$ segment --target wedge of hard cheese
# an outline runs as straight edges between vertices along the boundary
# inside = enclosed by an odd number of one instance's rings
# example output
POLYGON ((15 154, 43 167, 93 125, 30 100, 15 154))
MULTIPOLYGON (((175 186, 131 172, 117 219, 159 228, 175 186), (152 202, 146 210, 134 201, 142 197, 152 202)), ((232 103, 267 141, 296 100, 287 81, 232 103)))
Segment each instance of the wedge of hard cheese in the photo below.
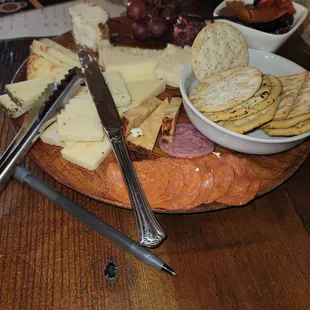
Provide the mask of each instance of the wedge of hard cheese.
POLYGON ((117 109, 120 116, 125 112, 130 110, 138 106, 136 103, 130 103, 129 105, 122 107, 118 107, 117 109))
POLYGON ((111 145, 107 137, 105 137, 102 142, 77 142, 73 147, 69 148, 63 148, 61 151, 63 158, 86 169, 90 170, 94 170, 98 168, 98 167, 109 154, 111 151, 111 145))
POLYGON ((141 104, 154 97, 156 97, 164 91, 166 87, 166 84, 164 80, 154 79, 150 80, 136 81, 127 82, 126 85, 128 90, 131 97, 131 101, 138 104, 141 104))
POLYGON ((30 109, 33 105, 39 98, 42 94, 49 83, 53 81, 51 77, 42 77, 37 79, 11 84, 6 84, 5 88, 8 95, 13 102, 25 112, 30 109))
POLYGON ((155 69, 157 65, 157 60, 151 59, 145 56, 139 56, 121 52, 108 47, 100 51, 99 58, 99 64, 103 66, 106 72, 116 71, 121 74, 126 84, 131 81, 141 81, 145 80, 156 79, 155 73, 155 69))
POLYGON ((140 125, 147 119, 162 102, 160 99, 156 98, 152 98, 143 104, 139 105, 136 107, 126 111, 123 113, 121 115, 122 126, 123 134, 126 138, 130 133, 131 129, 140 125))
POLYGON ((11 100, 11 99, 7 94, 3 94, 5 95, 0 96, 0 106, 10 117, 15 118, 19 117, 19 116, 28 111, 28 109, 24 109, 19 106, 17 106, 15 102, 11 100))
POLYGON ((62 53, 60 50, 53 47, 45 44, 41 41, 34 40, 32 43, 31 47, 31 51, 36 54, 39 55, 43 52, 47 54, 47 55, 52 58, 48 59, 47 57, 48 60, 54 60, 58 61, 54 63, 61 62, 58 64, 66 66, 73 67, 75 66, 80 67, 80 63, 77 59, 73 60, 71 57, 66 54, 62 53))
POLYGON ((155 144, 157 136, 161 126, 162 122, 162 118, 165 111, 168 107, 169 103, 168 99, 164 100, 155 111, 139 126, 140 132, 142 131, 142 135, 135 136, 131 133, 126 140, 128 147, 132 150, 145 154, 151 154, 155 144))
POLYGON ((176 124, 180 108, 182 102, 181 98, 177 97, 173 97, 170 102, 169 106, 166 110, 163 116, 162 121, 162 128, 161 126, 163 140, 165 140, 169 142, 172 142, 176 124))

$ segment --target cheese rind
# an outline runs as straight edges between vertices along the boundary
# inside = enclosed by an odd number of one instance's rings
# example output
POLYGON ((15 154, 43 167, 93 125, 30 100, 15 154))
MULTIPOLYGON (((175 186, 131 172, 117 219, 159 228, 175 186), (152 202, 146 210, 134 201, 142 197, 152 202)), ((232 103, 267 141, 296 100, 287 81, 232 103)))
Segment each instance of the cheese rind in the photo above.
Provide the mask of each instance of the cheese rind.
POLYGON ((96 170, 103 161, 110 153, 112 149, 109 141, 106 136, 102 142, 77 142, 73 147, 69 148, 63 148, 61 151, 63 158, 86 169, 91 170, 96 170))
POLYGON ((167 98, 166 100, 162 102, 158 108, 138 127, 143 131, 143 136, 134 137, 131 133, 126 140, 128 147, 132 150, 145 154, 151 154, 155 144, 157 137, 159 131, 161 126, 162 121, 162 117, 165 111, 169 107, 169 102, 167 98))
POLYGON ((155 69, 157 65, 157 60, 153 59, 143 56, 139 56, 121 52, 113 49, 114 48, 104 48, 102 51, 102 55, 100 59, 100 64, 104 67, 106 72, 111 72, 115 71, 119 72, 122 76, 126 84, 131 81, 139 81, 147 79, 156 79, 155 73, 155 69))
POLYGON ((156 98, 152 98, 146 102, 129 110, 128 110, 121 114, 122 128, 123 134, 126 138, 129 135, 132 128, 137 127, 145 121, 155 110, 162 102, 160 99, 156 98))
POLYGON ((81 3, 82 4, 77 4, 69 8, 69 13, 71 18, 72 26, 72 33, 76 44, 87 47, 91 49, 95 52, 98 50, 98 45, 101 40, 105 40, 109 39, 110 35, 108 24, 109 17, 107 12, 101 7, 95 4, 81 3))
POLYGON ((162 125, 161 129, 162 133, 162 139, 168 141, 168 142, 172 142, 178 116, 180 107, 182 102, 181 98, 177 97, 173 97, 170 102, 169 106, 166 110, 163 116, 162 121, 162 125))
POLYGON ((152 80, 148 80, 131 82, 127 82, 126 85, 128 90, 131 97, 131 101, 138 104, 141 104, 154 97, 156 97, 162 93, 165 90, 166 86, 165 81, 156 79, 152 80))

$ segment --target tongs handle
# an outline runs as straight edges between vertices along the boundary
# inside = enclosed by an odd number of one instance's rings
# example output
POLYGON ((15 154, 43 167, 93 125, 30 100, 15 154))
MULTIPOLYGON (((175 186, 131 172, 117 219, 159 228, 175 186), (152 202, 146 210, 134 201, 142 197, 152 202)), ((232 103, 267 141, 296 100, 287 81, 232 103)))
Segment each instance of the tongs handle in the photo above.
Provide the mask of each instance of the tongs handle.
POLYGON ((156 218, 148 203, 140 184, 131 161, 124 138, 120 130, 108 133, 110 140, 121 170, 129 195, 136 223, 139 241, 141 245, 152 248, 158 246, 166 237, 166 235, 156 218))

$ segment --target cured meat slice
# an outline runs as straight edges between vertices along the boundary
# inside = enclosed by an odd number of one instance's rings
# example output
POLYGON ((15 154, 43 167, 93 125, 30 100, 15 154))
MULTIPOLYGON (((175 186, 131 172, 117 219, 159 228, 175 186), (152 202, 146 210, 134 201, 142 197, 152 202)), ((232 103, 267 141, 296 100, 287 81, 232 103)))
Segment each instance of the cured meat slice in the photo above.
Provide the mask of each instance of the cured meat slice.
POLYGON ((221 197, 225 195, 231 186, 234 180, 234 169, 228 164, 223 160, 219 159, 216 155, 211 154, 203 158, 211 169, 212 169, 213 173, 213 186, 211 194, 206 202, 211 202, 215 201, 221 197))
POLYGON ((245 196, 250 186, 252 179, 248 174, 248 170, 245 163, 238 158, 232 154, 228 153, 221 155, 221 159, 227 162, 233 168, 235 173, 234 180, 228 192, 222 197, 217 199, 216 201, 228 205, 236 205, 234 206, 243 205, 246 201, 245 196))
POLYGON ((174 159, 166 158, 161 158, 157 160, 163 165, 165 165, 167 170, 169 174, 169 180, 166 188, 163 194, 159 197, 157 202, 155 203, 159 203, 171 200, 180 195, 183 189, 184 181, 184 177, 183 173, 178 164, 176 164, 174 159))
MULTIPOLYGON (((149 203, 151 204, 157 202, 159 198, 164 192, 167 186, 169 179, 169 175, 165 165, 163 165, 157 160, 146 160, 140 161, 133 162, 138 178, 146 196, 149 203)), ((109 196, 123 203, 130 204, 130 200, 127 191, 119 166, 116 161, 109 164, 107 171, 107 176, 109 192, 109 196)))
POLYGON ((185 209, 187 210, 192 209, 198 206, 199 206, 209 199, 213 189, 213 173, 212 169, 208 165, 204 158, 196 158, 191 160, 195 163, 194 164, 198 167, 201 177, 201 182, 200 191, 198 195, 194 201, 188 206, 185 209))
POLYGON ((208 139, 204 136, 191 124, 177 124, 172 143, 167 143, 161 139, 159 145, 162 150, 169 155, 173 157, 182 158, 190 158, 201 157, 205 155, 209 154, 214 150, 214 146, 213 142, 208 139))
POLYGON ((199 193, 201 185, 201 177, 196 165, 188 159, 174 159, 175 164, 177 164, 179 168, 182 172, 184 176, 184 182, 181 193, 176 197, 175 197, 170 200, 160 203, 152 205, 152 208, 160 209, 173 210, 178 210, 186 208, 188 206, 195 200, 199 193))

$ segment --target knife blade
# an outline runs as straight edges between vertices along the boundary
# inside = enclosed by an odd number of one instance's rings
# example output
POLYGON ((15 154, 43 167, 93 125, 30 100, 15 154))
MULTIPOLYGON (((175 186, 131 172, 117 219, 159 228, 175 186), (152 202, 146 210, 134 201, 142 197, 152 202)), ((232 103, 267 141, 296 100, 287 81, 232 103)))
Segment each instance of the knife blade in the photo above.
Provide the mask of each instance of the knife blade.
POLYGON ((104 129, 111 143, 115 155, 119 164, 122 174, 130 199, 135 218, 139 242, 142 245, 148 247, 156 247, 167 237, 155 216, 144 194, 141 186, 139 182, 132 163, 129 154, 121 128, 121 121, 114 101, 107 84, 96 62, 88 52, 82 50, 78 53, 80 62, 85 74, 86 82, 102 123, 104 129))

